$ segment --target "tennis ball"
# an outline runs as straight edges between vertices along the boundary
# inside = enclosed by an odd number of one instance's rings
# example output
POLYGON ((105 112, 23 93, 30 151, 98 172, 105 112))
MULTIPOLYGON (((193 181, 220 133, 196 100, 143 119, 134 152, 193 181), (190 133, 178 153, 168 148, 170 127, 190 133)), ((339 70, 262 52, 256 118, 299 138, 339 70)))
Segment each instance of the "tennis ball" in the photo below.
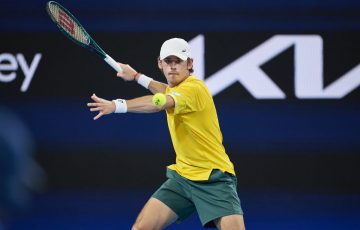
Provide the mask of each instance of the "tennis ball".
POLYGON ((166 95, 162 93, 157 93, 152 97, 152 101, 155 106, 160 107, 161 107, 166 104, 167 98, 166 100, 166 95))

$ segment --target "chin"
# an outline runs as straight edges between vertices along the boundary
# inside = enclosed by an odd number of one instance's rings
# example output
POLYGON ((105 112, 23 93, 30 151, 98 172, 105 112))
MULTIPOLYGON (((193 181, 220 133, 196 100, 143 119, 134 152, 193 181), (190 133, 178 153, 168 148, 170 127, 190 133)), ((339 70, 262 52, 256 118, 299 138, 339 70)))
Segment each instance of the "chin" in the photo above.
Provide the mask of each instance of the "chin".
POLYGON ((167 76, 168 82, 174 82, 176 80, 176 76, 172 75, 169 75, 167 76))
POLYGON ((178 82, 174 79, 168 79, 168 81, 167 81, 170 86, 175 86, 177 83, 178 82))

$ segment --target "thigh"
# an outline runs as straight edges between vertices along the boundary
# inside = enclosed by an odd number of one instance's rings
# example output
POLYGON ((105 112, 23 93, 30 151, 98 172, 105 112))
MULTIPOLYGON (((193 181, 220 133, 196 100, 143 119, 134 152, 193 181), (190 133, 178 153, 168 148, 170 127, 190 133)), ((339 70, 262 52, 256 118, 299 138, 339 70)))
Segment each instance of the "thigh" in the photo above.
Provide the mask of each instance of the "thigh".
POLYGON ((187 218, 195 211, 195 207, 191 199, 191 194, 189 190, 190 188, 188 184, 182 182, 175 179, 168 179, 152 196, 163 203, 173 211, 175 212, 178 217, 177 222, 179 223, 187 218))
POLYGON ((144 207, 138 216, 136 220, 132 229, 134 230, 139 229, 162 229, 174 222, 178 218, 175 212, 173 211, 166 205, 162 202, 157 199, 152 197, 149 200, 145 205, 144 207))
POLYGON ((202 223, 205 227, 215 227, 214 221, 222 217, 233 215, 242 215, 243 213, 241 207, 240 200, 237 193, 236 187, 236 177, 228 175, 219 171, 214 171, 214 172, 207 183, 197 183, 195 182, 191 183, 193 188, 192 190, 193 200, 199 215, 200 219, 202 223))
POLYGON ((214 221, 216 225, 217 229, 222 230, 245 230, 243 215, 227 215, 229 216, 224 216, 214 221))

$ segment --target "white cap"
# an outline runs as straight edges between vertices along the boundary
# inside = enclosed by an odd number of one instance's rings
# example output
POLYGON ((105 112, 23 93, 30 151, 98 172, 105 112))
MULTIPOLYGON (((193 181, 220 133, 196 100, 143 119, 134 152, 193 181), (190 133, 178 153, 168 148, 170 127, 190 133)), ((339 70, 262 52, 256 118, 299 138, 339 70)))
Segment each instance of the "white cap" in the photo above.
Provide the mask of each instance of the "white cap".
POLYGON ((161 48, 160 53, 160 60, 162 60, 169 56, 175 56, 185 61, 188 58, 192 58, 191 51, 189 44, 183 39, 179 38, 173 38, 164 42, 161 48))

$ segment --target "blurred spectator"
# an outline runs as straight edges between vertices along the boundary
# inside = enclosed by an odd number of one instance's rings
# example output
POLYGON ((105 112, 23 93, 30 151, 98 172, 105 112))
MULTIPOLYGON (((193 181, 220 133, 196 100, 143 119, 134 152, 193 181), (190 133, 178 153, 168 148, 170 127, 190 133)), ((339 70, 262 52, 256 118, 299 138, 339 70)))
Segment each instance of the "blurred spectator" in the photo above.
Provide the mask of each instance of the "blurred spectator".
POLYGON ((14 113, 8 109, 0 106, 0 230, 2 229, 1 222, 3 222, 17 212, 24 210, 28 206, 31 199, 31 192, 39 190, 43 186, 45 177, 43 171, 33 159, 34 148, 35 146, 29 131, 21 119, 14 113))

